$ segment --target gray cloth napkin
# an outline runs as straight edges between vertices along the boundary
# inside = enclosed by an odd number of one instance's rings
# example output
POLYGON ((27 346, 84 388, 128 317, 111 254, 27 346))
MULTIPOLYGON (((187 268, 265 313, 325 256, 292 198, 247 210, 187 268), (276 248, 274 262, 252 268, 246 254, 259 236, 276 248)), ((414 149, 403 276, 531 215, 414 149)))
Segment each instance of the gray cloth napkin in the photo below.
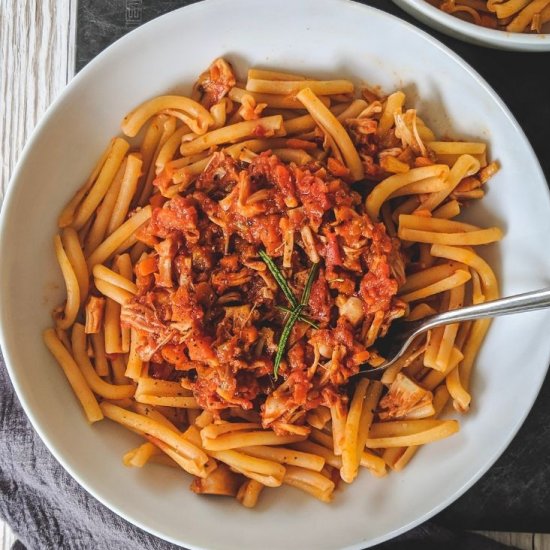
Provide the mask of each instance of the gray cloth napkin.
POLYGON ((13 389, 3 362, 0 356, 0 515, 11 527, 22 543, 16 549, 41 550, 173 550, 177 547, 148 534, 119 517, 88 494, 63 468, 51 454, 34 430, 23 410, 13 389))
MULTIPOLYGON (((141 550, 173 550, 177 547, 145 532, 117 516, 82 489, 53 457, 32 427, 15 394, 3 362, 0 355, 0 517, 8 523, 19 538, 12 550, 141 550)), ((405 550, 419 548, 426 550, 445 548, 445 550, 498 550, 506 547, 484 537, 468 533, 456 533, 429 522, 394 540, 379 546, 380 550, 405 550)))

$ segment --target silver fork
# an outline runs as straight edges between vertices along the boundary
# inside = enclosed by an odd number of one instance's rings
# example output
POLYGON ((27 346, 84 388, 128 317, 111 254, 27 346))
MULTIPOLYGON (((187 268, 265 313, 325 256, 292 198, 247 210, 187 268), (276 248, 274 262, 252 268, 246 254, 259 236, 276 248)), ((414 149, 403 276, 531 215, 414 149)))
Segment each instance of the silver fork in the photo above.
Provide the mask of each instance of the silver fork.
POLYGON ((418 321, 394 323, 386 336, 379 341, 380 348, 385 348, 382 354, 386 357, 386 361, 375 369, 363 364, 357 376, 365 376, 369 378, 379 378, 383 372, 404 355, 408 348, 420 335, 433 328, 458 322, 494 317, 543 309, 550 307, 550 288, 534 291, 457 309, 426 317, 418 321))

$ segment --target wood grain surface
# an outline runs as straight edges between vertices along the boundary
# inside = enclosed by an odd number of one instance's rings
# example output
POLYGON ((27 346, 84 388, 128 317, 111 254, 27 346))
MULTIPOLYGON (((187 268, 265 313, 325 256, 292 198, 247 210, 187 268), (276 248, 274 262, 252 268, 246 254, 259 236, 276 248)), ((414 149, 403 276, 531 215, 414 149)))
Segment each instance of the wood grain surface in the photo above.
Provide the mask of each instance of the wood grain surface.
POLYGON ((0 188, 3 197, 16 162, 27 139, 46 109, 62 90, 73 75, 74 59, 76 0, 0 0, 0 34, 2 115, 0 119, 1 159, 0 188))
MULTIPOLYGON (((59 94, 74 74, 76 19, 76 0, 0 0, 0 80, 2 104, 0 123, 0 158, 1 162, 0 183, 0 205, 7 189, 9 180, 24 146, 32 131, 50 104, 59 94)), ((515 546, 523 550, 550 550, 550 535, 524 533, 483 532, 488 536, 505 544, 515 546)), ((16 538, 7 525, 0 521, 0 550, 9 550, 16 538)))

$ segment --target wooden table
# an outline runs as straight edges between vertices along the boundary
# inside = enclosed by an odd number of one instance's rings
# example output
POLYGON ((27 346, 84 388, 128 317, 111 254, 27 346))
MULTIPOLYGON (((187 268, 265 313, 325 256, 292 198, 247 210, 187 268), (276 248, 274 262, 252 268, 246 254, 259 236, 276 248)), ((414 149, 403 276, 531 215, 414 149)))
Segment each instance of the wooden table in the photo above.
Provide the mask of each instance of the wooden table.
MULTIPOLYGON (((2 98, 2 115, 0 119, 1 158, 0 187, 0 204, 21 151, 33 129, 48 107, 70 80, 74 73, 76 18, 76 0, 0 0, 0 49, 1 53, 0 78, 2 98)), ((550 535, 531 533, 484 532, 488 536, 503 543, 513 545, 525 550, 550 550, 550 535)), ((8 526, 0 521, 0 550, 8 550, 16 539, 8 526)))

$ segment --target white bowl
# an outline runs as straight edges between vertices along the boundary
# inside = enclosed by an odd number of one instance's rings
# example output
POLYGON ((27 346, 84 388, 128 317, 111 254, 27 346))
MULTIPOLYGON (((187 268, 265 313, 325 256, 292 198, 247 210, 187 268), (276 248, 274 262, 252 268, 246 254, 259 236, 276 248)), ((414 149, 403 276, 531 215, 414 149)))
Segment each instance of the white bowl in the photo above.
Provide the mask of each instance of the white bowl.
POLYGON ((107 420, 90 428, 60 369, 42 344, 41 331, 51 323, 49 310, 63 298, 63 285, 51 245, 58 212, 89 173, 110 137, 117 133, 123 115, 146 98, 169 91, 188 91, 196 76, 217 56, 226 55, 242 72, 246 66, 263 66, 321 76, 349 76, 383 86, 384 90, 405 89, 409 104, 416 104, 423 118, 442 135, 475 136, 489 142, 492 156, 502 162, 502 171, 490 182, 488 196, 469 210, 469 217, 486 226, 496 221, 507 232, 503 243, 483 249, 499 274, 504 295, 547 286, 550 262, 546 244, 550 230, 550 199, 541 169, 520 127, 492 89, 473 69, 433 38, 391 15, 345 0, 281 0, 276 4, 245 0, 211 0, 170 13, 132 32, 100 55, 79 74, 49 110, 26 147, 12 181, 2 215, 0 258, 2 347, 13 384, 32 423, 55 457, 88 492, 125 519, 160 537, 189 548, 256 549, 307 549, 362 548, 386 540, 424 521, 456 499, 488 469, 508 445, 530 410, 544 377, 550 357, 550 341, 547 336, 550 311, 495 320, 480 355, 473 382, 473 411, 462 419, 461 433, 422 449, 404 472, 377 479, 363 473, 356 483, 337 492, 333 504, 323 504, 294 489, 266 490, 257 509, 247 510, 231 499, 199 497, 188 491, 190 479, 186 474, 152 465, 141 469, 125 469, 120 456, 138 442, 137 437, 107 420))
POLYGON ((506 50, 523 51, 550 51, 550 34, 546 33, 537 34, 515 33, 486 28, 460 19, 435 7, 424 0, 393 0, 395 4, 420 21, 431 27, 452 37, 460 39, 473 44, 506 50))

